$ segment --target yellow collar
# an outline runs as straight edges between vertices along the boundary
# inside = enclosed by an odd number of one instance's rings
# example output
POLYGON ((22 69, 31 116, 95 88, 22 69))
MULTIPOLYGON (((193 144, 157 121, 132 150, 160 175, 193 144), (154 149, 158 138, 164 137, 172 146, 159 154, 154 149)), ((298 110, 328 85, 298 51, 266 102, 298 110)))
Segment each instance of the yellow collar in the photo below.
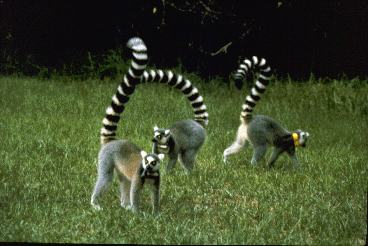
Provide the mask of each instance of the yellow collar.
POLYGON ((293 139, 294 139, 294 143, 295 147, 298 147, 299 146, 298 135, 297 133, 292 133, 293 139))

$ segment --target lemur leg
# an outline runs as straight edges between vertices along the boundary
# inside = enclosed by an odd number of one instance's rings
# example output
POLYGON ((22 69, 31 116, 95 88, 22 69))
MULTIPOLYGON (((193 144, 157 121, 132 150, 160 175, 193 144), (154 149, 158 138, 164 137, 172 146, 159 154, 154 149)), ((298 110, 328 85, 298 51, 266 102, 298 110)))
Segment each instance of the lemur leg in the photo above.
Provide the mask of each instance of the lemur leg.
POLYGON ((130 194, 130 199, 131 205, 133 212, 138 213, 139 213, 140 201, 140 193, 143 186, 142 179, 138 178, 136 178, 132 180, 130 194))
POLYGON ((231 146, 226 149, 225 150, 223 154, 223 161, 226 162, 227 160, 227 156, 235 154, 241 151, 247 146, 249 145, 249 141, 247 140, 237 138, 236 140, 231 146))
POLYGON ((157 215, 159 213, 160 203, 160 180, 159 179, 152 181, 152 183, 150 184, 151 190, 151 194, 150 192, 152 204, 153 206, 153 211, 154 215, 157 215))
POLYGON ((254 164, 262 160, 264 157, 266 153, 267 149, 267 144, 263 145, 254 145, 254 151, 253 156, 251 162, 251 164, 254 164))
POLYGON ((118 175, 119 180, 120 184, 121 200, 121 206, 127 209, 129 209, 131 206, 130 201, 130 197, 131 181, 129 180, 124 176, 120 174, 121 175, 118 175))
POLYGON ((92 205, 95 209, 100 210, 101 208, 98 203, 99 201, 99 199, 103 194, 109 187, 113 179, 113 171, 110 171, 110 170, 106 172, 104 170, 100 170, 99 168, 98 178, 97 181, 95 185, 94 191, 91 198, 91 203, 92 205))
POLYGON ((172 154, 169 154, 169 158, 166 168, 165 172, 168 173, 175 167, 176 163, 178 160, 178 154, 174 153, 170 153, 172 154))
POLYGON ((195 164, 195 160, 196 152, 198 152, 194 149, 186 149, 188 150, 184 151, 180 154, 179 155, 179 161, 184 168, 188 173, 190 173, 194 170, 195 164))
POLYGON ((297 158, 295 150, 294 151, 290 150, 292 151, 287 151, 287 153, 291 161, 292 162, 293 162, 296 168, 298 168, 299 171, 301 171, 301 167, 300 167, 298 158, 297 158))
POLYGON ((284 149, 280 148, 275 148, 271 155, 267 165, 270 169, 272 167, 279 156, 281 154, 285 151, 284 149))

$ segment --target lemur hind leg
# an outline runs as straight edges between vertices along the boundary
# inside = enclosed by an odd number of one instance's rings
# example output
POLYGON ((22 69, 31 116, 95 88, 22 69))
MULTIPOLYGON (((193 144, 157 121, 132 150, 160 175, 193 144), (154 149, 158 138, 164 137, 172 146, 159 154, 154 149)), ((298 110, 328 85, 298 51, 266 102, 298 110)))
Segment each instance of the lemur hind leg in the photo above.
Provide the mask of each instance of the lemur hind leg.
POLYGON ((194 149, 188 149, 179 154, 179 161, 184 168, 187 172, 187 173, 191 173, 194 169, 195 165, 195 160, 196 152, 198 152, 194 149))
POLYGON ((267 164, 267 165, 270 169, 272 167, 279 156, 281 154, 285 151, 283 148, 276 148, 276 146, 273 152, 272 152, 269 160, 267 164))
POLYGON ((109 187, 113 179, 113 169, 111 170, 101 170, 101 167, 99 170, 97 182, 96 182, 93 194, 91 199, 91 203, 94 208, 98 210, 100 210, 101 209, 98 203, 99 203, 99 199, 109 187))
POLYGON ((257 163, 263 159, 266 153, 267 149, 267 144, 262 144, 264 145, 254 145, 254 151, 253 156, 251 162, 251 164, 253 164, 257 163))
POLYGON ((130 191, 130 197, 131 205, 133 212, 138 213, 139 213, 140 209, 139 210, 140 204, 140 192, 143 186, 142 179, 133 179, 131 185, 132 187, 130 191))
POLYGON ((176 164, 176 163, 178 160, 178 154, 174 153, 170 153, 169 155, 169 159, 166 167, 165 173, 167 174, 171 172, 174 168, 176 164))
POLYGON ((248 140, 238 139, 231 145, 231 146, 226 149, 225 150, 223 154, 223 161, 226 162, 227 160, 227 156, 235 154, 241 151, 250 144, 248 140))
POLYGON ((119 180, 120 184, 121 198, 121 206, 127 209, 128 209, 131 207, 130 196, 131 185, 131 181, 127 179, 127 178, 122 175, 118 175, 119 180))

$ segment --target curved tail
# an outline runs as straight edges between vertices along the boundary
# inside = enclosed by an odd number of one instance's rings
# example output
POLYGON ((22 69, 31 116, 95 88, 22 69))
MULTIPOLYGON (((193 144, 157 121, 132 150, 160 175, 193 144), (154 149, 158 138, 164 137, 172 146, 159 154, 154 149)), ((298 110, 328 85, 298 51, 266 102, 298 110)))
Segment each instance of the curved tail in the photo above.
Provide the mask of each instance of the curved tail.
POLYGON ((123 111, 125 107, 124 104, 129 101, 129 96, 133 93, 135 89, 135 85, 139 84, 143 72, 146 68, 148 61, 147 49, 142 39, 136 37, 130 39, 127 43, 127 47, 131 49, 133 57, 132 58, 131 65, 128 72, 124 77, 122 82, 119 86, 117 91, 112 98, 111 106, 108 107, 106 111, 106 116, 103 120, 103 127, 101 130, 101 141, 102 145, 107 143, 116 139, 116 133, 117 125, 120 119, 120 115, 123 111))
POLYGON ((266 60, 263 58, 259 59, 253 55, 252 60, 246 59, 244 61, 240 66, 235 75, 235 84, 239 90, 242 88, 244 79, 247 74, 250 70, 254 70, 259 73, 259 77, 254 86, 251 90, 251 94, 246 97, 246 101, 242 107, 243 109, 241 115, 241 119, 246 121, 251 119, 252 117, 253 108, 255 107, 257 102, 260 100, 260 96, 264 93, 268 85, 272 75, 271 68, 266 64, 266 60))
POLYGON ((148 72, 144 71, 142 78, 142 83, 149 82, 154 82, 165 83, 182 91, 186 95, 190 102, 193 108, 195 116, 195 121, 199 124, 204 128, 208 125, 208 114, 202 97, 199 93, 196 87, 194 87, 188 79, 186 79, 180 74, 175 73, 169 70, 165 72, 161 70, 151 70, 148 72))

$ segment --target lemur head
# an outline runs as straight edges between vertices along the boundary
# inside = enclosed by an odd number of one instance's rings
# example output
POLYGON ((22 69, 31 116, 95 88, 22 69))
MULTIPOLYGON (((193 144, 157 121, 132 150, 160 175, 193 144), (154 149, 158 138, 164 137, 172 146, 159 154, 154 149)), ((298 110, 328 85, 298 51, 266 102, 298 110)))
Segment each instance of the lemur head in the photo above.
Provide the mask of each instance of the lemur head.
POLYGON ((171 133, 170 130, 167 129, 167 130, 159 128, 156 125, 154 128, 154 136, 152 140, 152 142, 156 143, 160 145, 167 145, 171 133))
POLYGON ((164 154, 160 154, 158 155, 153 153, 149 154, 142 150, 141 152, 142 160, 143 158, 142 165, 143 163, 144 172, 142 173, 142 177, 145 173, 145 171, 151 172, 155 172, 159 171, 161 162, 163 160, 164 156, 164 154))
POLYGON ((299 129, 295 131, 292 135, 293 135, 294 143, 296 147, 300 146, 302 147, 306 147, 306 143, 308 139, 309 135, 309 133, 308 132, 304 132, 299 129))

